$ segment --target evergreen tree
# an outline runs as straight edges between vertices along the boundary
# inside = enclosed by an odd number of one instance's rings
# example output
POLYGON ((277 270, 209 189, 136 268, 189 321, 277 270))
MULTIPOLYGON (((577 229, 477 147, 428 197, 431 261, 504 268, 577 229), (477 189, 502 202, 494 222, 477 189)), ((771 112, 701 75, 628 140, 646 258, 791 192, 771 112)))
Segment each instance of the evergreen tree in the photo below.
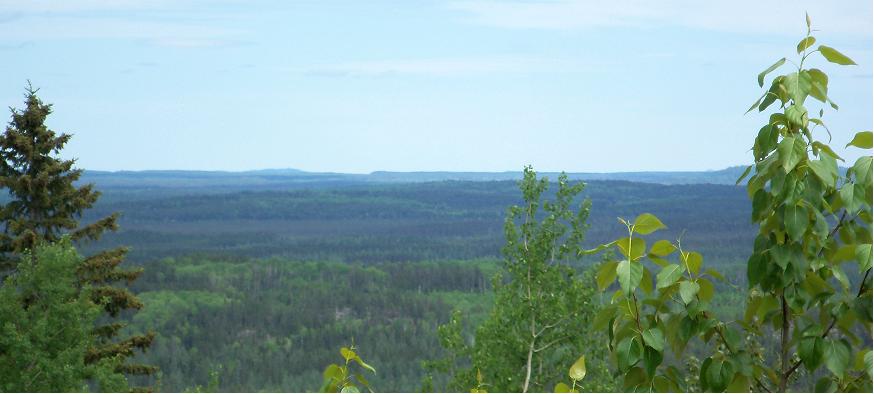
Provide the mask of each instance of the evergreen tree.
POLYGON ((107 358, 95 363, 85 363, 85 355, 95 343, 94 325, 100 314, 100 307, 92 301, 89 286, 79 287, 77 271, 82 259, 66 238, 57 244, 39 244, 33 252, 27 251, 16 264, 17 274, 7 277, 0 289, 0 392, 49 392, 86 391, 91 383, 103 392, 128 390, 127 379, 117 371, 118 358, 107 358))
MULTIPOLYGON (((94 205, 100 195, 91 184, 77 187, 74 183, 80 178, 83 170, 74 168, 75 160, 62 160, 58 155, 72 135, 63 133, 59 135, 45 126, 45 121, 52 110, 51 105, 43 103, 36 95, 37 91, 28 84, 25 96, 25 106, 23 110, 12 109, 12 118, 0 139, 0 188, 6 189, 11 200, 0 209, 0 222, 4 223, 0 238, 0 253, 6 274, 15 270, 11 263, 24 252, 31 250, 40 242, 57 242, 66 234, 74 241, 83 242, 97 240, 107 230, 117 230, 117 213, 84 226, 78 224, 83 212, 94 205)), ((110 317, 116 318, 121 311, 129 309, 140 309, 143 305, 130 291, 119 285, 120 281, 132 282, 141 274, 141 270, 126 270, 119 267, 127 251, 124 247, 99 253, 84 260, 77 269, 80 285, 89 285, 92 289, 90 293, 95 303, 101 306, 110 317)), ((111 358, 132 356, 135 349, 145 350, 152 342, 154 334, 136 335, 120 340, 113 340, 124 326, 122 322, 113 322, 95 328, 95 332, 101 339, 88 352, 85 362, 91 364, 111 358)), ((123 364, 118 367, 121 372, 144 375, 156 372, 156 367, 133 364, 123 364)))

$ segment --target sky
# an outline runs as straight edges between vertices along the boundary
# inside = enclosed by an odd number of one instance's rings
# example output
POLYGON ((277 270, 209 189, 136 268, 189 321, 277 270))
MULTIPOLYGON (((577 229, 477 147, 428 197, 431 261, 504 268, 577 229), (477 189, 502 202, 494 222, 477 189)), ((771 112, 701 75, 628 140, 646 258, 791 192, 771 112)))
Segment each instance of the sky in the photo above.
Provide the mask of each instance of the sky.
MULTIPOLYGON (((863 151, 842 149, 857 131, 872 130, 872 5, 870 1, 758 0, 706 1, 495 1, 487 0, 397 1, 87 0, 45 1, 0 0, 0 106, 21 108, 26 80, 32 81, 42 99, 54 105, 49 128, 74 135, 63 155, 77 158, 79 167, 94 170, 182 169, 235 171, 274 168, 361 173, 376 171, 518 171, 529 164, 542 171, 588 172, 710 170, 752 163, 751 144, 768 114, 743 113, 762 93, 755 76, 784 55, 797 64, 796 44, 805 35, 804 11, 810 13, 818 42, 836 48, 857 61, 857 66, 830 65, 814 55, 805 62, 824 69, 830 77, 829 94, 841 108, 823 117, 833 136, 832 145, 851 164, 863 151)), ((814 135, 827 142, 829 136, 820 128, 814 135)))

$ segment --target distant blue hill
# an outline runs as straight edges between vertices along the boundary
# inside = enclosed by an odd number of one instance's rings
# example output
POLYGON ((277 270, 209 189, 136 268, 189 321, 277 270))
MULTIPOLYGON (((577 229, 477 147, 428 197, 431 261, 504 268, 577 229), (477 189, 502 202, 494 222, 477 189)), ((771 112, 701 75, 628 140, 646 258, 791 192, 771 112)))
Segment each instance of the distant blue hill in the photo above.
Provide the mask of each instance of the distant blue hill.
MULTIPOLYGON (((220 188, 269 189, 288 187, 295 188, 305 187, 334 186, 346 184, 401 183, 434 182, 439 181, 503 181, 520 179, 522 171, 492 172, 399 172, 379 171, 368 174, 354 174, 309 172, 293 169, 266 169, 262 170, 238 172, 208 171, 164 170, 110 172, 106 171, 85 171, 82 181, 96 183, 99 188, 176 189, 220 188)), ((580 180, 615 180, 672 185, 683 184, 733 184, 745 168, 738 166, 716 171, 680 171, 592 173, 568 173, 569 179, 580 180)), ((540 174, 555 180, 560 173, 545 172, 540 174)))

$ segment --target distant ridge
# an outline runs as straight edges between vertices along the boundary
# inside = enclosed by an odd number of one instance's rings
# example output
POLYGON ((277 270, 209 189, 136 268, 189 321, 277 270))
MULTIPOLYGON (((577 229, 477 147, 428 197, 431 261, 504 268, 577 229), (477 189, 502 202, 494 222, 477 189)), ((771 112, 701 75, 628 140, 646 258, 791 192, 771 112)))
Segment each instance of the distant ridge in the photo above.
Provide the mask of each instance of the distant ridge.
MULTIPOLYGON (((378 171, 367 174, 353 174, 310 172, 294 169, 266 169, 260 170, 236 172, 222 171, 153 170, 139 171, 85 171, 80 182, 95 183, 99 189, 172 189, 182 192, 186 190, 194 192, 200 189, 237 190, 270 190, 332 187, 348 185, 412 183, 450 181, 509 181, 521 179, 521 171, 490 172, 451 172, 445 171, 423 172, 402 172, 378 171)), ((589 181, 625 181, 671 185, 690 184, 712 184, 733 185, 743 171, 743 167, 738 166, 715 171, 652 171, 601 173, 568 173, 569 179, 589 181)), ((560 173, 554 172, 540 172, 554 181, 560 173)))

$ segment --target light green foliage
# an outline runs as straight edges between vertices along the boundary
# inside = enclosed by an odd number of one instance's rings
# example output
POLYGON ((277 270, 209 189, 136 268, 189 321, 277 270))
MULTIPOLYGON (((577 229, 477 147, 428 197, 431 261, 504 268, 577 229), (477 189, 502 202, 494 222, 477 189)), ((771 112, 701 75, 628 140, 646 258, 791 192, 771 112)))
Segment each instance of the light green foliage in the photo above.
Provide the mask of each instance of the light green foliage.
POLYGON ((341 347, 340 353, 344 360, 344 364, 330 364, 325 370, 323 374, 324 382, 320 392, 335 393, 339 392, 346 393, 359 393, 361 386, 372 392, 369 382, 361 372, 353 372, 356 364, 360 370, 367 370, 373 373, 376 373, 375 369, 363 361, 361 357, 355 352, 355 345, 348 347, 341 347))
MULTIPOLYGON (((591 273, 580 274, 568 264, 579 257, 590 205, 588 201, 578 202, 577 197, 584 188, 582 184, 570 184, 564 175, 560 176, 554 200, 546 201, 544 195, 549 186, 547 178, 538 179, 534 170, 526 168, 520 185, 525 205, 511 207, 505 225, 506 245, 503 249, 507 281, 499 275, 493 282, 496 296, 494 308, 488 319, 477 328, 474 343, 470 350, 471 368, 456 370, 448 389, 455 390, 488 385, 489 390, 501 392, 547 391, 568 377, 568 367, 583 353, 596 362, 587 369, 590 376, 583 383, 582 389, 603 391, 612 389, 612 379, 606 371, 605 355, 598 351, 604 338, 578 328, 587 325, 597 312, 591 273), (478 374, 481 381, 473 381, 478 374)), ((443 338, 448 351, 464 354, 456 344, 459 339, 443 338)))
MULTIPOLYGON (((647 242, 637 230, 640 228, 648 235, 666 227, 655 215, 643 214, 633 221, 618 219, 626 228, 627 236, 610 243, 621 255, 622 261, 606 261, 601 264, 600 272, 615 269, 617 280, 605 280, 598 284, 601 289, 606 289, 618 281, 619 289, 614 292, 608 305, 599 314, 592 327, 599 331, 606 329, 611 350, 623 381, 621 388, 628 391, 685 391, 690 388, 683 376, 683 372, 674 366, 662 365, 667 351, 680 353, 692 337, 700 337, 706 340, 721 336, 734 329, 712 318, 708 303, 713 294, 713 280, 720 280, 711 270, 702 270, 703 260, 699 253, 683 249, 679 241, 672 243, 666 240, 657 240, 648 251, 647 242), (655 288, 651 285, 654 276, 655 288)), ((729 359, 743 359, 743 353, 734 353, 726 347, 720 353, 720 365, 731 365, 729 359)), ((716 385, 729 384, 721 377, 729 372, 718 372, 712 379, 716 385)))
POLYGON ((39 392, 84 391, 95 388, 105 391, 128 391, 127 379, 115 370, 123 360, 119 357, 104 359, 96 363, 85 364, 87 351, 98 341, 92 331, 102 308, 92 302, 89 287, 79 290, 76 271, 82 260, 67 238, 56 244, 38 246, 34 254, 26 253, 19 260, 15 274, 8 277, 0 288, 0 392, 39 392))
MULTIPOLYGON (((599 287, 606 290, 617 277, 620 287, 596 321, 597 328, 606 328, 624 390, 684 391, 699 388, 705 391, 786 391, 800 374, 810 374, 819 379, 813 387, 803 387, 807 391, 871 391, 870 350, 860 335, 871 335, 871 292, 872 156, 862 156, 841 177, 837 163, 840 159, 819 134, 828 132, 822 119, 808 112, 808 97, 838 109, 828 95, 828 77, 819 69, 804 69, 805 59, 818 52, 829 62, 844 65, 856 64, 835 49, 822 45, 809 52, 816 41, 810 34, 810 23, 808 18, 808 35, 796 46, 801 58, 793 72, 775 77, 768 91, 749 109, 765 110, 777 102, 780 107, 760 131, 752 148, 755 162, 737 182, 752 173, 746 188, 752 203, 752 221, 760 227, 746 270, 750 287, 744 319, 728 323, 717 320, 708 306, 714 292, 713 281, 723 277, 711 269, 701 271, 703 259, 700 254, 683 250, 679 242, 671 246, 665 241, 657 241, 645 256, 639 252, 647 243, 636 235, 652 232, 653 216, 644 214, 632 223, 621 219, 629 236, 610 243, 624 256, 622 261, 605 263, 599 274, 599 287), (672 351, 676 360, 694 337, 715 345, 701 364, 697 381, 688 378, 674 366, 663 364, 665 352, 672 351), (655 291, 649 290, 649 269, 659 265, 655 291), (757 340, 773 334, 780 337, 764 350, 757 340), (669 256, 676 254, 676 263, 669 262, 669 256), (605 271, 615 269, 615 276, 605 271)), ((865 149, 871 148, 871 132, 861 132, 847 145, 865 149)), ((764 86, 764 77, 787 63, 783 58, 758 76, 759 86, 764 86)))

